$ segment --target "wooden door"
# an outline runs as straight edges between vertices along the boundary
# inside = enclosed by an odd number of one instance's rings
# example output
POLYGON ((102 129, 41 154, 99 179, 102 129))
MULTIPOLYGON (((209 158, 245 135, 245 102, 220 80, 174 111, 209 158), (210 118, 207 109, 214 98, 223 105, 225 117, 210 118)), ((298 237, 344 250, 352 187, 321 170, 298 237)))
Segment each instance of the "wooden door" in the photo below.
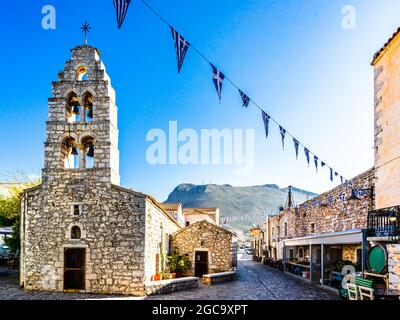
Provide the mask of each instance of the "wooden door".
POLYGON ((206 251, 196 251, 195 254, 195 276, 198 277, 203 277, 201 276, 208 273, 208 252, 206 251))
POLYGON ((85 290, 85 258, 86 250, 83 248, 66 248, 64 252, 64 290, 85 290))

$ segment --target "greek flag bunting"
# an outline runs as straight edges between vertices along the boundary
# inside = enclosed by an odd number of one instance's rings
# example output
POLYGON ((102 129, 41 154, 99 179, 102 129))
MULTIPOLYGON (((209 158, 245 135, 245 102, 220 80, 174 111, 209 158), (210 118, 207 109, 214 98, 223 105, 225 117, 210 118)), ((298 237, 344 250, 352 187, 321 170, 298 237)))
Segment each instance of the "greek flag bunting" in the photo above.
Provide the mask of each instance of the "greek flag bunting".
POLYGON ((213 70, 213 80, 219 99, 220 103, 221 102, 222 84, 223 81, 225 77, 223 73, 214 66, 215 65, 210 64, 213 70))
POLYGON ((284 151, 284 143, 286 132, 286 130, 281 126, 279 126, 281 136, 282 142, 282 146, 284 151))
POLYGON ((120 29, 125 19, 127 11, 131 2, 131 0, 113 0, 115 9, 116 9, 116 12, 118 27, 120 29))
POLYGON ((314 163, 316 168, 316 172, 318 172, 318 157, 314 155, 314 163))
POLYGON ((298 159, 299 143, 299 141, 297 139, 293 138, 294 148, 295 146, 296 159, 298 159))
POLYGON ((243 105, 243 107, 248 107, 250 102, 250 98, 243 92, 239 89, 239 92, 242 99, 243 105))
POLYGON ((265 130, 266 138, 268 138, 269 132, 269 122, 270 116, 267 114, 262 110, 262 116, 264 124, 265 130))
POLYGON ((322 168, 327 164, 325 162, 321 161, 321 166, 322 168))
POLYGON ((309 155, 310 151, 306 148, 304 148, 304 151, 307 161, 309 167, 310 159, 310 153, 309 155))
POLYGON ((333 183, 333 170, 334 169, 330 168, 330 179, 333 183))
POLYGON ((178 73, 180 73, 185 57, 190 45, 173 27, 170 27, 172 32, 172 35, 174 40, 176 52, 178 67, 178 73))

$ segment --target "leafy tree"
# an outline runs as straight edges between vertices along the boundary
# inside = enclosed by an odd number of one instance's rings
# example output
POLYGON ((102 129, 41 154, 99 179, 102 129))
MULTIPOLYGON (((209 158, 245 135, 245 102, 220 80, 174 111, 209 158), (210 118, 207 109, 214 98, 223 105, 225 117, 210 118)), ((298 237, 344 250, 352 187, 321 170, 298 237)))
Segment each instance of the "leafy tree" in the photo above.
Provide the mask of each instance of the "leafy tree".
POLYGON ((20 227, 21 205, 21 197, 24 190, 28 188, 34 187, 40 183, 40 179, 27 177, 27 178, 15 180, 13 181, 24 181, 14 185, 9 188, 8 193, 4 195, 0 195, 0 226, 4 227, 9 226, 13 226, 13 232, 12 236, 5 239, 5 244, 9 246, 12 251, 17 251, 20 247, 20 227))

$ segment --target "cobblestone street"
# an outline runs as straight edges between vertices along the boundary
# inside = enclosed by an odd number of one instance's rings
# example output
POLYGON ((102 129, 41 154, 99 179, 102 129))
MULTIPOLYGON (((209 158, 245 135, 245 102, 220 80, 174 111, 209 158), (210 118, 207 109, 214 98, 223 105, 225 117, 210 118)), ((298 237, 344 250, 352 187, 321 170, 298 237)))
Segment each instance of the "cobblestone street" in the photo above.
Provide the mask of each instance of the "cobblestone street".
POLYGON ((0 300, 19 299, 42 300, 66 300, 89 299, 120 299, 139 300, 143 299, 160 300, 194 300, 198 299, 209 300, 240 300, 244 299, 253 300, 330 300, 339 299, 338 295, 334 292, 327 290, 315 285, 311 285, 301 279, 296 278, 248 259, 246 255, 239 255, 239 263, 238 270, 239 276, 237 280, 232 282, 208 287, 201 285, 196 289, 178 292, 167 295, 153 296, 144 298, 85 294, 71 294, 40 292, 26 292, 19 288, 18 283, 18 277, 17 273, 10 274, 6 271, 0 272, 0 300))

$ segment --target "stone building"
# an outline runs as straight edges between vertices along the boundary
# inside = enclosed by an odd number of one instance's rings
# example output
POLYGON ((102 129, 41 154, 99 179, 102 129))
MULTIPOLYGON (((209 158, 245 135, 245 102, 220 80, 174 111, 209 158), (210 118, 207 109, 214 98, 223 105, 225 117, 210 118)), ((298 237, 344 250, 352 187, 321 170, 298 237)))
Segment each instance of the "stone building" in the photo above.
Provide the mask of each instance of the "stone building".
POLYGON ((400 93, 399 89, 400 81, 400 27, 373 57, 375 93, 374 109, 375 129, 374 137, 375 147, 374 167, 349 181, 348 185, 343 184, 317 197, 302 204, 296 208, 284 210, 276 216, 267 219, 263 227, 267 235, 264 254, 268 258, 289 263, 296 261, 294 270, 299 268, 307 274, 310 280, 324 284, 328 276, 325 271, 325 265, 338 260, 350 260, 369 276, 378 280, 384 277, 388 289, 400 291, 400 132, 400 93), (383 256, 387 256, 385 268, 378 272, 370 267, 369 253, 379 246, 383 256), (362 189, 362 195, 355 192, 362 189))
POLYGON ((29 290, 68 291, 143 295, 144 283, 160 270, 163 251, 168 251, 169 235, 180 229, 176 221, 150 196, 119 186, 119 158, 116 95, 104 65, 100 59, 98 49, 85 45, 72 48, 72 58, 65 63, 65 69, 58 74, 58 81, 52 83, 52 95, 48 103, 48 120, 46 124, 45 162, 42 174, 42 184, 25 192, 22 199, 21 236, 21 285, 29 290))
POLYGON ((237 240, 233 233, 217 225, 206 220, 202 220, 194 223, 172 234, 171 249, 180 255, 187 255, 191 263, 191 269, 187 275, 201 276, 204 274, 219 272, 229 271, 236 267, 236 262, 237 240))

